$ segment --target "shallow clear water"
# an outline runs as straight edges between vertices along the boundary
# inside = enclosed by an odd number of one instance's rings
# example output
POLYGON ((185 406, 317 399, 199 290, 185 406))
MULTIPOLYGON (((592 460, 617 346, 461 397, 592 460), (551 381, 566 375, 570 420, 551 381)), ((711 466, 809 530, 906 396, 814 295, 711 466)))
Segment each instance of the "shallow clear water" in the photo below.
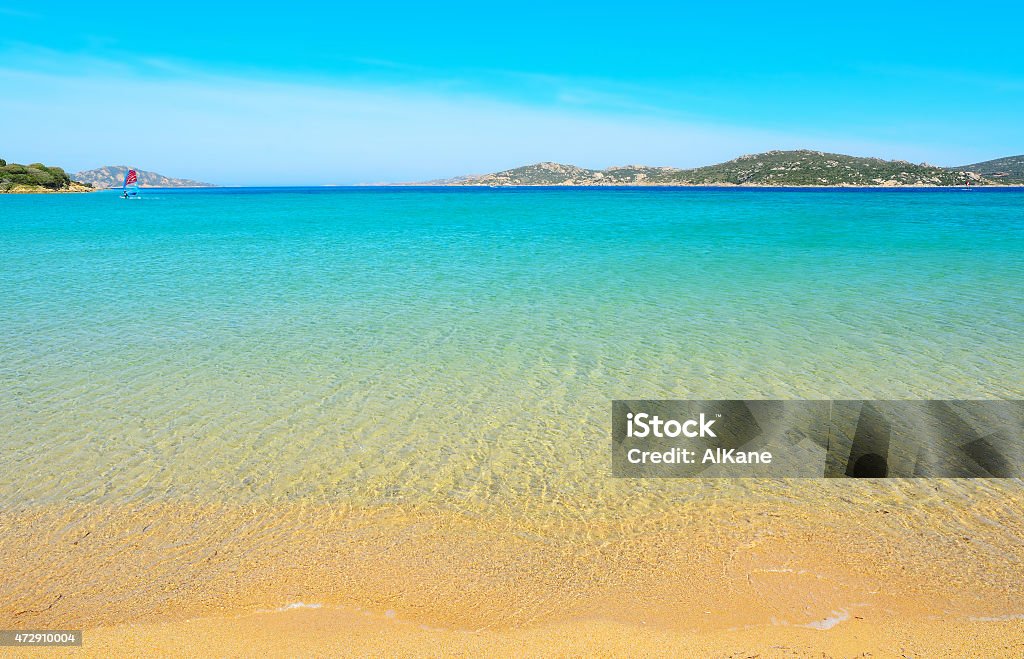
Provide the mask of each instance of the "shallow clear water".
POLYGON ((1020 398, 1024 391, 1024 192, 975 190, 445 189, 361 189, 148 191, 141 201, 121 201, 114 195, 4 195, 0 207, 0 507, 35 503, 181 499, 244 501, 312 497, 363 502, 440 501, 479 510, 522 495, 543 502, 574 495, 597 503, 639 488, 675 494, 701 487, 693 482, 611 483, 608 451, 610 403, 614 398, 1020 398))

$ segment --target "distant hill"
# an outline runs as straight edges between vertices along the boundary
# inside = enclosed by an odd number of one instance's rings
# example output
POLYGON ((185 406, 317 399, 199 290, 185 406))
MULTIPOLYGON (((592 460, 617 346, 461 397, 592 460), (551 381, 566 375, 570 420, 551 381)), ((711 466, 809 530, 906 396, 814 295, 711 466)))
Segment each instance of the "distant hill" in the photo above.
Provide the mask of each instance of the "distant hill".
POLYGON ((1003 183, 1024 184, 1024 154, 996 159, 959 167, 952 168, 958 170, 964 170, 976 172, 986 177, 1003 183))
POLYGON ((583 186, 624 185, 733 185, 756 186, 962 186, 968 179, 975 185, 999 185, 1002 181, 987 178, 965 168, 944 168, 931 165, 860 157, 805 150, 793 151, 774 151, 744 156, 719 164, 691 169, 634 165, 597 170, 547 162, 474 177, 461 177, 437 183, 452 185, 579 185, 583 186))
POLYGON ((92 187, 75 181, 60 167, 44 165, 40 163, 25 165, 14 163, 8 164, 4 159, 0 158, 0 193, 35 193, 58 192, 84 192, 91 191, 92 187))
MULTIPOLYGON (((96 189, 121 187, 129 166, 119 165, 121 166, 105 166, 100 168, 79 172, 75 175, 78 180, 92 184, 96 189)), ((186 179, 171 178, 160 174, 143 170, 135 167, 137 174, 140 187, 165 187, 169 188, 192 187, 216 187, 212 184, 186 179)))

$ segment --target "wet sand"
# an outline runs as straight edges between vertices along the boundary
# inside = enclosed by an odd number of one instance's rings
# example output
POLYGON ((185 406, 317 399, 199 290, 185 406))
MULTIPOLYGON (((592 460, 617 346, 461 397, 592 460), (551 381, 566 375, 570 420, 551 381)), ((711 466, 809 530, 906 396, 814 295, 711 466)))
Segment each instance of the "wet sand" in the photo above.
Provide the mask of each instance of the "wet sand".
POLYGON ((459 510, 449 505, 391 503, 364 507, 306 500, 238 505, 181 502, 29 507, 0 517, 0 551, 6 564, 0 584, 0 628, 85 628, 81 654, 100 656, 164 653, 172 655, 331 654, 680 654, 788 656, 819 652, 837 656, 907 656, 1019 654, 1024 642, 1024 517, 1024 490, 1019 481, 923 481, 888 483, 807 481, 782 483, 740 494, 727 484, 712 497, 623 496, 619 502, 503 502, 486 510, 459 510))
POLYGON ((342 656, 609 656, 798 657, 802 656, 855 657, 1020 656, 1024 649, 1024 621, 946 623, 930 619, 855 619, 827 631, 790 626, 760 626, 722 630, 682 630, 596 619, 576 620, 501 631, 468 632, 459 630, 431 629, 412 622, 367 612, 338 609, 309 609, 257 614, 236 618, 208 618, 182 622, 129 625, 95 630, 87 636, 88 647, 78 652, 84 656, 144 655, 197 656, 210 653, 220 656, 342 656))

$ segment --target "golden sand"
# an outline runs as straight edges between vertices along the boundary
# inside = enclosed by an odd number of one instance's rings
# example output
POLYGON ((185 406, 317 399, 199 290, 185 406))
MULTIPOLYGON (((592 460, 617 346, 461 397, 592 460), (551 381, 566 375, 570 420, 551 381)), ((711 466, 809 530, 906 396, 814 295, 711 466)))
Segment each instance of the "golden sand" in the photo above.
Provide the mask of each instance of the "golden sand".
POLYGON ((228 505, 169 503, 35 507, 0 517, 0 555, 5 556, 0 588, 0 629, 86 629, 83 648, 58 650, 94 656, 182 655, 497 654, 792 656, 853 656, 1024 655, 1024 504, 1021 483, 921 482, 903 485, 813 481, 786 485, 794 498, 745 496, 669 501, 635 511, 641 500, 541 508, 515 504, 486 514, 436 506, 391 504, 360 508, 306 501, 228 505))
POLYGON ((940 656, 1015 657, 1024 654, 1024 621, 946 623, 930 619, 856 619, 827 631, 788 626, 756 626, 740 629, 699 631, 630 624, 600 619, 587 619, 537 625, 519 629, 474 632, 429 628, 416 623, 370 613, 336 609, 317 609, 255 614, 231 619, 208 618, 182 622, 127 625, 96 630, 88 635, 88 647, 76 652, 84 656, 147 655, 195 656, 208 653, 220 656, 340 656, 576 656, 753 657, 935 657, 940 656))

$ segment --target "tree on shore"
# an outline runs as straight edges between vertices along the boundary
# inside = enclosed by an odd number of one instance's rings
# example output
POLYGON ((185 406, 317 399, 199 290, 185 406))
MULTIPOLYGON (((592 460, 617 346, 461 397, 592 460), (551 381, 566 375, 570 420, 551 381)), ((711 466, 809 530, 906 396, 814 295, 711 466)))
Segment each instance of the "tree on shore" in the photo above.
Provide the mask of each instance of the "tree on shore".
POLYGON ((58 190, 68 188, 72 182, 70 177, 62 168, 47 166, 41 163, 36 163, 25 165, 14 163, 8 164, 5 159, 0 158, 0 190, 8 190, 17 185, 40 187, 53 190, 58 190))

